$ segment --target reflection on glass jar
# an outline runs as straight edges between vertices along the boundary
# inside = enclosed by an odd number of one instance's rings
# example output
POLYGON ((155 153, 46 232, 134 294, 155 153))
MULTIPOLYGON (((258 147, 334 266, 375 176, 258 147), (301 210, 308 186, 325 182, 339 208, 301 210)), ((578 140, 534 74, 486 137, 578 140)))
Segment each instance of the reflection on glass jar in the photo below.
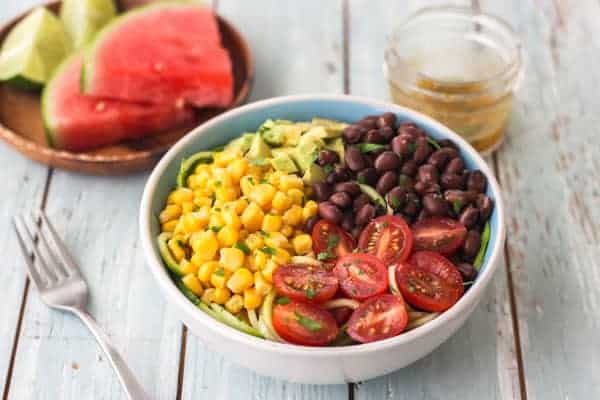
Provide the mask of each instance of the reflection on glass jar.
POLYGON ((393 101, 431 116, 461 135, 482 153, 489 153, 501 144, 513 102, 513 94, 522 74, 520 45, 513 31, 503 22, 493 17, 464 8, 448 7, 440 7, 421 10, 410 17, 393 32, 386 50, 384 68, 393 101))

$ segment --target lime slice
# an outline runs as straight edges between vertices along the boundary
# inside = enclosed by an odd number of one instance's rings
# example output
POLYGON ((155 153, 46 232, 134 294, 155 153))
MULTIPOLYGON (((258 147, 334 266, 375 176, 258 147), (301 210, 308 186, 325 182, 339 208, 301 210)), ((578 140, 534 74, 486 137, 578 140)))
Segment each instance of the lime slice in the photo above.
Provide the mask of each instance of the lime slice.
POLYGON ((0 81, 8 81, 24 87, 40 87, 49 79, 53 71, 70 52, 72 48, 71 41, 60 20, 45 8, 41 7, 35 9, 12 29, 4 42, 0 51, 0 81))
POLYGON ((63 0, 60 12, 60 17, 67 31, 70 35, 73 41, 74 47, 77 49, 89 43, 96 33, 100 29, 115 16, 117 11, 113 0, 63 0))

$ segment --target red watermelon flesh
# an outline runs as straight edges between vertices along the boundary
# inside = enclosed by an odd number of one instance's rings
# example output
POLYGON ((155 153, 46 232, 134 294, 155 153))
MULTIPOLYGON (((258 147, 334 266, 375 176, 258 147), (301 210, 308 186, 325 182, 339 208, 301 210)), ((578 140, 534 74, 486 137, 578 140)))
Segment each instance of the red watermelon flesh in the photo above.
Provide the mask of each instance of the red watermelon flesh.
POLYGON ((42 112, 50 144, 54 147, 72 151, 81 151, 112 144, 127 139, 135 139, 165 130, 191 121, 194 113, 188 108, 160 105, 133 103, 95 97, 82 94, 80 90, 80 83, 83 55, 74 55, 64 62, 47 85, 42 96, 42 112))
POLYGON ((103 29, 86 55, 84 70, 84 92, 91 95, 130 101, 149 102, 160 104, 177 104, 183 101, 198 107, 208 106, 227 107, 233 100, 233 79, 231 62, 228 52, 221 47, 219 30, 214 13, 209 8, 188 4, 169 3, 150 6, 125 14, 103 29))

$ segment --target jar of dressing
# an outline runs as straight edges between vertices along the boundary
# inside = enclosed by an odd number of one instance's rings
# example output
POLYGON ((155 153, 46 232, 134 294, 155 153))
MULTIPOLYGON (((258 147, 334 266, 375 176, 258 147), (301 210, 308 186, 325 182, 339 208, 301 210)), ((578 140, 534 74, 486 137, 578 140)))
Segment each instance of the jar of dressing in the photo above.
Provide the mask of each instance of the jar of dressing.
POLYGON ((467 8, 451 7, 436 7, 421 10, 412 15, 393 32, 385 52, 384 73, 388 81, 392 100, 396 103, 427 114, 461 135, 478 150, 486 155, 502 144, 513 101, 513 96, 522 75, 521 45, 513 30, 502 20, 467 8))

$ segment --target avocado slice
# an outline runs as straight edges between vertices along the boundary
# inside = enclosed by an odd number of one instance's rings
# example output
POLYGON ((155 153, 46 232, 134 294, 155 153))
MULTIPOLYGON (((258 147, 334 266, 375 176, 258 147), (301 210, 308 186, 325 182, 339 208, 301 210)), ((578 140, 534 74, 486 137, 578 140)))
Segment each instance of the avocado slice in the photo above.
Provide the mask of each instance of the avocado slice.
POLYGON ((238 153, 245 154, 250 148, 255 135, 254 133, 244 133, 242 136, 229 142, 224 148, 224 151, 230 151, 238 153))
POLYGON ((271 164, 275 170, 287 173, 294 173, 298 171, 297 167, 292 159, 287 153, 281 152, 274 157, 270 160, 271 164))
POLYGON ((331 139, 326 141, 326 143, 325 148, 333 151, 337 153, 339 157, 342 162, 345 158, 345 149, 343 140, 340 136, 339 138, 331 139))
POLYGON ((319 151, 325 147, 325 142, 320 138, 314 135, 310 135, 308 133, 301 136, 300 140, 295 152, 294 158, 300 169, 303 172, 307 171, 316 159, 319 151))
POLYGON ((172 237, 171 233, 165 232, 159 235, 157 239, 158 244, 159 252, 164 262, 170 271, 177 276, 182 276, 183 274, 180 268, 179 264, 173 257, 169 249, 167 244, 168 240, 172 237))
POLYGON ((334 120, 319 118, 313 118, 312 122, 311 122, 313 126, 317 126, 324 127, 328 133, 327 137, 332 138, 341 136, 342 132, 349 125, 346 123, 334 120))
POLYGON ((302 178, 305 184, 312 185, 318 182, 321 182, 325 180, 326 175, 324 171, 321 167, 314 163, 312 163, 307 169, 304 174, 302 178))
POLYGON ((262 134, 256 134, 253 139, 250 148, 246 154, 246 158, 253 160, 254 159, 263 159, 271 157, 271 150, 269 146, 262 137, 262 134))
POLYGON ((186 187, 187 183, 187 178, 193 173, 195 168, 197 164, 204 163, 211 163, 213 160, 213 152, 209 151, 202 151, 194 154, 190 157, 182 161, 176 182, 177 182, 177 188, 186 187))

